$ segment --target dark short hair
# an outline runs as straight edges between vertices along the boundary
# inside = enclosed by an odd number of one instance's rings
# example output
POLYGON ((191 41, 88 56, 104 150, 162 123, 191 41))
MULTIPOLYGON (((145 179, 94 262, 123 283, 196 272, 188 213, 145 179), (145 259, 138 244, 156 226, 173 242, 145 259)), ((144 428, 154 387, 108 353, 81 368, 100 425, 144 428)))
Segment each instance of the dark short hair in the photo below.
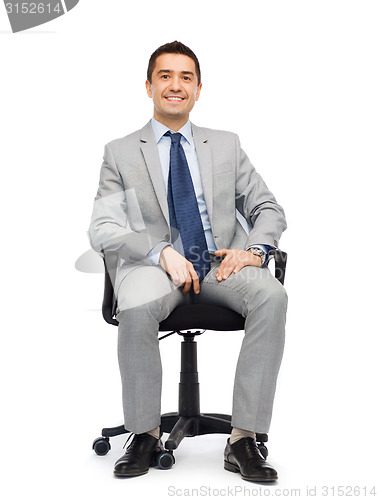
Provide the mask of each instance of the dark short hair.
POLYGON ((157 49, 153 53, 150 58, 147 71, 147 80, 151 83, 152 74, 155 67, 156 59, 161 55, 166 53, 171 54, 180 54, 185 55, 189 57, 194 61, 198 80, 198 86, 201 82, 201 74, 199 62, 196 56, 192 50, 188 47, 182 43, 178 41, 167 43, 161 46, 157 49))

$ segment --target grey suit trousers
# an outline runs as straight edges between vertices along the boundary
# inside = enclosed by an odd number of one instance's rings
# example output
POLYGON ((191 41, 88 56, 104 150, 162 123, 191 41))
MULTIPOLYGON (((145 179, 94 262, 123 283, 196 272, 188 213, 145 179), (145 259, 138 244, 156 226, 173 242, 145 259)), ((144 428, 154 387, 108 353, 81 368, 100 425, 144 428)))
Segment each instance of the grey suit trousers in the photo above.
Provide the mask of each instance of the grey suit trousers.
MULTIPOLYGON (((268 432, 270 425, 277 378, 283 354, 287 303, 287 295, 281 283, 273 277, 268 268, 259 268, 248 266, 219 283, 214 276, 220 263, 214 260, 210 271, 201 284, 201 292, 195 299, 200 303, 222 305, 234 310, 246 318, 245 331, 235 375, 231 426, 262 433, 268 432)), ((121 377, 125 428, 134 433, 144 433, 160 425, 162 378, 162 369, 159 349, 158 326, 177 306, 191 301, 190 294, 183 295, 182 291, 174 285, 165 271, 159 266, 142 266, 129 273, 121 283, 118 292, 118 355, 121 377)))

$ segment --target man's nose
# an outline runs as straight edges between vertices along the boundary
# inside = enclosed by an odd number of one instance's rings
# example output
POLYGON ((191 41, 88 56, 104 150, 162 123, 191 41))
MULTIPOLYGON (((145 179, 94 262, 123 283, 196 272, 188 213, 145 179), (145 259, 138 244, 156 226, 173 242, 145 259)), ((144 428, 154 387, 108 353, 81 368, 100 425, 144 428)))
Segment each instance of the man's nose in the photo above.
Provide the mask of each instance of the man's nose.
POLYGON ((175 78, 174 76, 171 80, 170 90, 174 92, 180 92, 182 89, 181 85, 181 81, 179 77, 177 75, 175 78))

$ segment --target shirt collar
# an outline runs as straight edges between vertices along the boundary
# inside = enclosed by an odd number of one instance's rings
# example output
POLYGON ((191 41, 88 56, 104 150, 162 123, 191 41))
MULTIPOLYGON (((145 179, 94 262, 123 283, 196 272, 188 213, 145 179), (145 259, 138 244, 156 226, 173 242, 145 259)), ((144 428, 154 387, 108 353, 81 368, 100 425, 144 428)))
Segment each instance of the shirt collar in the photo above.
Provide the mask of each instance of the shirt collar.
MULTIPOLYGON (((159 122, 152 116, 151 124, 157 144, 167 131, 171 129, 159 122)), ((193 144, 193 139, 191 123, 189 120, 186 123, 178 132, 182 134, 182 135, 189 144, 193 144)), ((174 131, 171 132, 174 133, 174 131)))

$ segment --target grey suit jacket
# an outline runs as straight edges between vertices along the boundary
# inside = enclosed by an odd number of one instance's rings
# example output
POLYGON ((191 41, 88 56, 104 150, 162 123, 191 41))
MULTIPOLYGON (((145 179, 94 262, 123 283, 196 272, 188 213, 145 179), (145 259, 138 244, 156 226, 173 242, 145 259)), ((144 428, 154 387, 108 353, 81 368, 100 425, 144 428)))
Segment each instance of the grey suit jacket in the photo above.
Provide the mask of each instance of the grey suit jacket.
MULTIPOLYGON (((171 241, 167 196, 162 174, 156 141, 150 121, 144 128, 125 137, 111 142, 105 146, 104 161, 101 168, 99 188, 95 199, 89 234, 92 247, 98 252, 116 251, 120 259, 115 285, 116 289, 123 278, 139 264, 152 265, 147 256, 152 249, 157 253, 171 241)), ((227 132, 198 127, 192 124, 192 131, 199 164, 205 200, 215 243, 218 249, 225 248, 245 249, 254 244, 278 245, 279 238, 286 227, 284 212, 241 148, 237 135, 227 132), (236 209, 242 214, 252 228, 248 235, 236 217, 236 209)))

